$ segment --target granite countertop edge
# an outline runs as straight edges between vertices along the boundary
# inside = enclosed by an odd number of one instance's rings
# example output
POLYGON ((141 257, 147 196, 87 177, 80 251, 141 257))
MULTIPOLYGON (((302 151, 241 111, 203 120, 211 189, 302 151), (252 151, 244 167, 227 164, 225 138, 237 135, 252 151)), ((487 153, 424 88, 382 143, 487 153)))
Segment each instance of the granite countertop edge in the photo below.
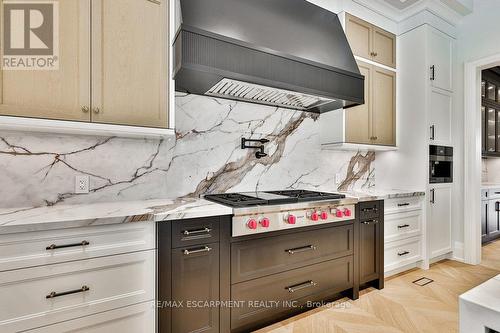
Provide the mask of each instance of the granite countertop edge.
POLYGON ((343 193, 350 197, 357 198, 359 202, 371 201, 378 200, 384 200, 404 198, 418 197, 426 195, 425 191, 417 190, 410 190, 388 189, 361 189, 359 190, 353 190, 342 192, 343 193))
POLYGON ((233 213, 232 208, 199 198, 183 198, 181 199, 161 199, 137 201, 131 201, 85 204, 19 208, 15 209, 0 209, 0 234, 6 234, 24 232, 54 230, 68 228, 130 223, 143 222, 156 222, 205 217, 229 215, 233 213))

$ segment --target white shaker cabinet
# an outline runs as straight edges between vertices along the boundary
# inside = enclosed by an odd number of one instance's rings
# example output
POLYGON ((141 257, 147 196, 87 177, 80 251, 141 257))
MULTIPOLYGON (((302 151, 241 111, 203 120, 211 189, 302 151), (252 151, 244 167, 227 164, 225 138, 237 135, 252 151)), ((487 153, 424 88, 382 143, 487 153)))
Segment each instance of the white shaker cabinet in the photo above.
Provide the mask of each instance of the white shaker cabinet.
POLYGON ((448 92, 433 88, 431 88, 429 96, 430 100, 429 117, 429 143, 435 145, 451 145, 452 137, 451 121, 452 111, 452 94, 448 92))
POLYGON ((429 230, 428 237, 428 243, 429 255, 431 259, 448 253, 452 251, 451 228, 451 219, 452 211, 451 206, 452 194, 452 185, 437 185, 431 187, 429 191, 429 198, 430 206, 427 224, 429 230))
POLYGON ((428 57, 430 73, 431 83, 433 87, 449 91, 453 91, 452 79, 453 53, 453 39, 434 28, 429 27, 427 36, 428 44, 428 57))

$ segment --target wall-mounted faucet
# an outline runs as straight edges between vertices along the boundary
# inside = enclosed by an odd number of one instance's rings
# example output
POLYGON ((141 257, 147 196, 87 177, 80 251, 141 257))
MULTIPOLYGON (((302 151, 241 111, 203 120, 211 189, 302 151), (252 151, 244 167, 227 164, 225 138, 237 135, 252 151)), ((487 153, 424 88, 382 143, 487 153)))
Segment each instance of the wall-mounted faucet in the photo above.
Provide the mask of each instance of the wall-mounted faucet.
POLYGON ((259 159, 266 156, 268 155, 264 152, 264 144, 269 142, 269 140, 267 139, 248 139, 242 138, 241 141, 241 149, 258 149, 258 150, 255 154, 256 158, 259 159), (260 145, 255 146, 251 145, 247 145, 247 142, 257 142, 262 144, 260 145))

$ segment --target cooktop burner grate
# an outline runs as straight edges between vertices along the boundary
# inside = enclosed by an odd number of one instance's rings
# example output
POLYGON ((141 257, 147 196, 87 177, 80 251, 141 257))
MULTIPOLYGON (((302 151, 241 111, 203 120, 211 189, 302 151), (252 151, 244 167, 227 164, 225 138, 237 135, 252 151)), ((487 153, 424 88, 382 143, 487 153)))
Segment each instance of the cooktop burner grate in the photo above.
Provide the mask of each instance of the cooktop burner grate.
POLYGON ((345 195, 334 193, 330 193, 302 190, 284 190, 282 191, 248 192, 242 193, 209 194, 204 196, 205 199, 233 207, 245 207, 261 205, 271 205, 293 203, 311 201, 332 200, 336 200, 345 198, 345 195))
POLYGON ((269 191, 265 193, 269 193, 284 196, 296 198, 300 201, 328 200, 332 200, 345 198, 345 195, 334 193, 319 192, 315 191, 303 190, 283 190, 281 191, 269 191))
POLYGON ((239 206, 243 207, 247 206, 267 204, 267 200, 262 199, 255 197, 246 195, 239 193, 228 193, 224 194, 211 194, 203 196, 205 199, 232 206, 239 206))

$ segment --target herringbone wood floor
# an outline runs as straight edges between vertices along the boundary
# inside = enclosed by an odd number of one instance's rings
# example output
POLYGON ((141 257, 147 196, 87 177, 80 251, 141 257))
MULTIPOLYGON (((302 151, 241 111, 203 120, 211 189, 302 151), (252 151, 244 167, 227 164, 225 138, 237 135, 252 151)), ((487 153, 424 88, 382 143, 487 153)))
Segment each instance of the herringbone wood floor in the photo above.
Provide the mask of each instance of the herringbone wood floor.
POLYGON ((496 241, 483 247, 483 259, 481 265, 473 266, 454 261, 446 260, 435 264, 427 271, 416 269, 398 276, 390 278, 386 281, 385 289, 379 291, 371 288, 364 291, 359 299, 355 301, 343 299, 338 302, 346 302, 335 306, 318 308, 260 330, 257 333, 389 333, 404 332, 413 333, 418 332, 427 333, 436 332, 441 333, 458 332, 458 296, 464 292, 500 273, 500 241, 496 241), (423 287, 415 285, 411 282, 424 276, 433 279, 433 283, 423 287))

